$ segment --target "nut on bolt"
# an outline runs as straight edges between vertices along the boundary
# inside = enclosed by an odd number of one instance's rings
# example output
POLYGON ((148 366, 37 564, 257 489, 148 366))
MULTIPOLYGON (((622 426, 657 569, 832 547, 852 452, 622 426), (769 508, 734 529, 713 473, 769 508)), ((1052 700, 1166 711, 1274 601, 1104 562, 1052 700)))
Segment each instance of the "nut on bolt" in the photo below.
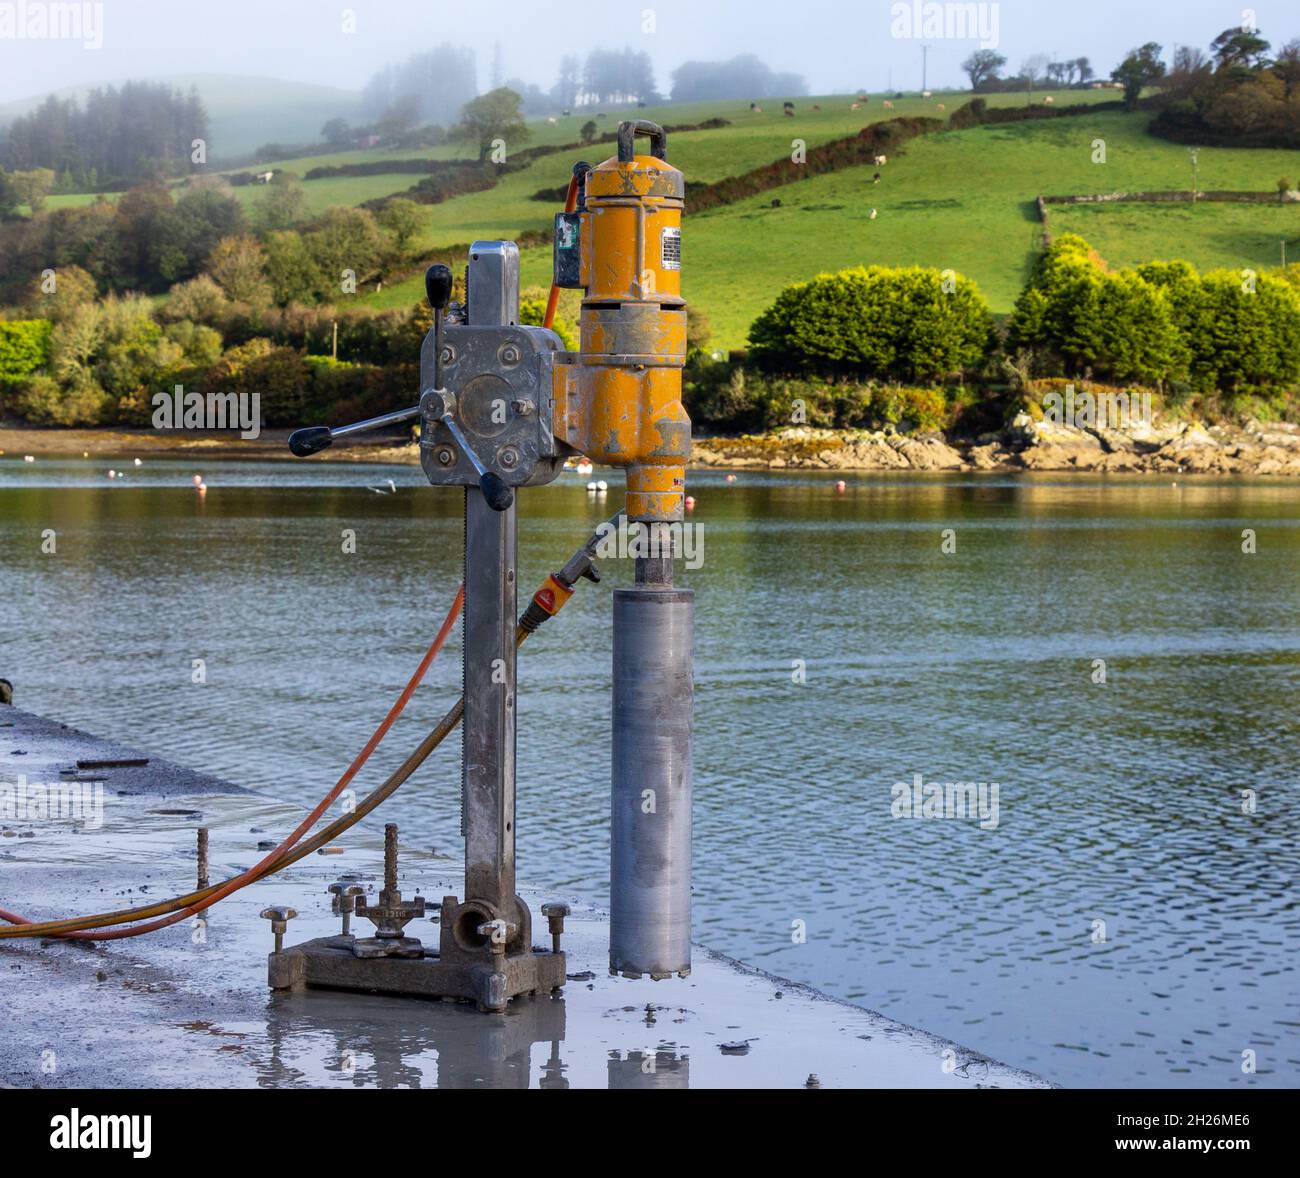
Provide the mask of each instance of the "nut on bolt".
POLYGON ((366 894, 365 886, 350 880, 342 879, 330 884, 327 890, 332 894, 331 909, 333 913, 342 917, 341 935, 346 936, 350 935, 351 916, 355 910, 357 898, 366 894))
POLYGON ((570 908, 568 904, 560 902, 551 902, 542 904, 541 911, 548 921, 549 930, 552 937, 552 952, 558 954, 561 950, 560 940, 564 929, 564 920, 570 913, 570 908))
POLYGON ((260 914, 262 918, 270 921, 272 931, 274 935, 274 952, 278 954, 283 950, 283 937, 286 931, 288 921, 297 916, 296 910, 287 906, 273 906, 265 909, 260 914))

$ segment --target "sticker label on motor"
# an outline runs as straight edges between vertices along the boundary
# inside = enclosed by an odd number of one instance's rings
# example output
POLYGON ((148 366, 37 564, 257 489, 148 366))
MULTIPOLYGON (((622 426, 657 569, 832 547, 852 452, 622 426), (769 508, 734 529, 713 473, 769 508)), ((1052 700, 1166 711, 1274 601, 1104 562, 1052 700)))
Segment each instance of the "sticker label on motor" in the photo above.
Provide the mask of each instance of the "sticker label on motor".
POLYGON ((681 227, 667 227, 662 230, 661 241, 661 267, 666 270, 680 270, 681 264, 681 227))

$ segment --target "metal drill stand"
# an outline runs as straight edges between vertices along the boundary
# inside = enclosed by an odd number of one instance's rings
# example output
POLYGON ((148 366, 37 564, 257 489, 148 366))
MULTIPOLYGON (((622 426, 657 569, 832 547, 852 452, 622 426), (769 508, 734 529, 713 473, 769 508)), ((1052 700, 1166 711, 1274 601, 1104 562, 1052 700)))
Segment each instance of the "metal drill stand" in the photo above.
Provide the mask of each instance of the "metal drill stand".
MULTIPOLYGON (((482 1011, 502 1011, 514 996, 559 989, 565 983, 565 957, 559 946, 566 906, 545 905, 553 947, 532 946, 532 913, 516 892, 516 736, 517 508, 512 487, 549 482, 559 474, 564 456, 552 431, 551 398, 554 358, 562 344, 552 331, 518 324, 519 255, 513 242, 490 241, 471 246, 465 307, 449 306, 453 280, 447 267, 432 266, 425 279, 435 323, 422 348, 420 407, 341 429, 322 427, 299 431, 290 442, 296 453, 311 453, 345 434, 418 416, 422 419, 421 464, 431 484, 465 486, 464 705, 462 771, 462 830, 465 840, 465 897, 442 897, 437 952, 405 934, 405 925, 425 914, 422 896, 404 902, 397 884, 396 827, 387 828, 384 888, 376 905, 354 896, 356 914, 376 923, 376 936, 324 938, 270 954, 268 973, 273 989, 315 986, 475 1001, 482 1011)), ((336 905, 346 898, 335 884, 336 905)))
MULTIPOLYGON (((383 891, 375 906, 358 897, 348 880, 334 886, 345 935, 280 952, 288 909, 267 909, 278 944, 270 968, 272 986, 321 985, 470 999, 486 1010, 501 1010, 513 995, 563 985, 565 965, 559 942, 566 908, 547 904, 552 951, 532 947, 531 913, 515 891, 515 764, 517 529, 514 488, 553 481, 570 454, 626 470, 625 520, 661 543, 637 555, 635 584, 614 594, 612 681, 610 970, 628 977, 687 976, 691 966, 691 885, 693 596, 673 581, 673 529, 683 529, 691 423, 681 399, 688 323, 681 285, 684 176, 667 162, 667 132, 654 122, 634 120, 619 123, 616 155, 597 165, 575 164, 564 211, 556 217, 551 310, 561 288, 583 290, 577 352, 564 353, 553 331, 518 324, 519 256, 514 242, 481 241, 470 247, 465 307, 451 305, 452 277, 446 266, 430 266, 425 283, 435 319, 422 347, 420 405, 344 428, 310 427, 290 437, 293 453, 306 456, 351 433, 421 418, 421 466, 431 483, 465 489, 465 636, 462 827, 466 848, 465 897, 443 897, 437 954, 405 936, 405 925, 424 912, 420 896, 406 902, 397 888, 394 842, 383 891), (350 905, 377 925, 376 935, 358 942, 346 935, 350 905), (639 138, 649 139, 649 155, 636 152, 639 138)), ((552 581, 562 594, 591 566, 581 551, 552 581)), ((544 586, 529 606, 550 615, 555 591, 544 586)))

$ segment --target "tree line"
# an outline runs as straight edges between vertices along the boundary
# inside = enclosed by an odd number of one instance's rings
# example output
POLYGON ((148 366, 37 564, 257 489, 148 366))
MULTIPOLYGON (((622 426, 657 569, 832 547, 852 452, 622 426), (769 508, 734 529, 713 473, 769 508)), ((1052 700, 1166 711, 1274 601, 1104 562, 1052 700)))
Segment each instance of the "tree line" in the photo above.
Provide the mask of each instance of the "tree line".
MULTIPOLYGON (((1187 143, 1290 148, 1300 147, 1300 38, 1294 38, 1275 51, 1256 26, 1245 24, 1224 29, 1205 50, 1189 45, 1178 46, 1167 64, 1163 45, 1151 41, 1131 49, 1109 74, 1110 82, 1123 89, 1126 108, 1136 110, 1141 102, 1158 110, 1150 129, 1155 134, 1187 143)), ((1008 59, 989 48, 974 52, 962 65, 975 92, 1031 90, 1044 84, 1069 88, 1092 86, 1095 75, 1088 57, 1053 62, 1040 53, 1026 59, 1015 76, 1002 76, 1008 59)))
POLYGON ((28 114, 13 119, 0 133, 0 167, 9 171, 48 169, 55 174, 55 188, 62 191, 107 190, 143 180, 171 178, 189 172, 196 149, 204 159, 209 131, 208 115, 196 88, 186 93, 163 83, 134 81, 92 89, 83 100, 50 95, 28 114))

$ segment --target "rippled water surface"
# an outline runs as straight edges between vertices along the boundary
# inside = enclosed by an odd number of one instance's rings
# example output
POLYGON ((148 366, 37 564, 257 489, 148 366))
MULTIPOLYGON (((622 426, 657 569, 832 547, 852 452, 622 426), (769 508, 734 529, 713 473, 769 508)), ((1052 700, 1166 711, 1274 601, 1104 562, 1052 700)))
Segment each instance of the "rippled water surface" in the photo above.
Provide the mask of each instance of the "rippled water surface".
MULTIPOLYGON (((851 476, 843 495, 826 479, 741 473, 731 486, 712 473, 693 476, 706 563, 687 578, 697 592, 695 930, 699 941, 1071 1085, 1300 1084, 1300 917, 1295 900, 1300 847, 1300 489, 1291 483, 1140 479, 851 476), (925 781, 998 782, 998 821, 894 818, 891 788, 919 773, 925 781), (1245 1050, 1257 1053, 1258 1074, 1242 1073, 1245 1050), (941 552, 943 529, 954 529, 956 552, 941 552), (1242 553, 1245 528, 1255 532, 1257 553, 1242 553)), ((417 470, 331 464, 150 462, 109 483, 102 462, 0 459, 0 676, 13 680, 20 705, 302 804, 315 801, 361 746, 418 661, 460 580, 460 494, 427 488, 417 470), (191 684, 192 659, 205 660, 207 684, 191 684), (345 528, 356 530, 356 555, 341 552, 345 528), (199 469, 211 489, 200 498, 189 479, 199 469), (42 553, 43 530, 54 529, 57 553, 42 553)), ((616 564, 527 645, 521 658, 519 862, 528 881, 600 901, 607 895, 610 586, 631 576, 616 564)), ((596 501, 570 476, 522 496, 522 586, 531 590, 618 501, 596 501)), ((458 855, 458 740, 449 741, 385 810, 411 840, 458 855)), ((360 783, 363 790, 394 766, 459 691, 459 646, 450 646, 360 783)))

